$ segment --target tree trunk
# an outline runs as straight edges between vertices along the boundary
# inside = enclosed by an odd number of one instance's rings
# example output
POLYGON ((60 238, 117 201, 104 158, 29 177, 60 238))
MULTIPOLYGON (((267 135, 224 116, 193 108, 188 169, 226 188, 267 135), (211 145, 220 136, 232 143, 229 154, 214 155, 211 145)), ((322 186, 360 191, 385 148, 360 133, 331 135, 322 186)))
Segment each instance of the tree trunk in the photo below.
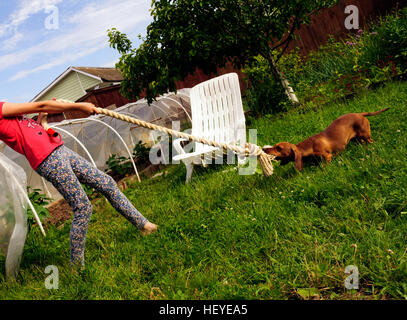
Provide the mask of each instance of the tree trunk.
POLYGON ((284 89, 289 99, 293 104, 294 105, 298 105, 299 101, 293 89, 290 85, 287 79, 282 75, 277 66, 272 58, 271 58, 269 59, 268 59, 270 67, 277 81, 279 81, 284 89))

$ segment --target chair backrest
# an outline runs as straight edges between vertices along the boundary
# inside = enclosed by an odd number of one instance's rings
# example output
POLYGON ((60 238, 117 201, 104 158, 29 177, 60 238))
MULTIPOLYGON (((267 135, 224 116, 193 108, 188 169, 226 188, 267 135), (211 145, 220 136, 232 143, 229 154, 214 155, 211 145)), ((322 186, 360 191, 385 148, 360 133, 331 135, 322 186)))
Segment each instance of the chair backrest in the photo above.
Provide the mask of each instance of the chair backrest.
MULTIPOLYGON (((201 83, 193 87, 190 92, 192 123, 192 135, 213 140, 217 142, 244 145, 246 141, 245 119, 243 109, 238 75, 235 73, 229 73, 201 83)), ((195 151, 205 147, 197 142, 195 151)))

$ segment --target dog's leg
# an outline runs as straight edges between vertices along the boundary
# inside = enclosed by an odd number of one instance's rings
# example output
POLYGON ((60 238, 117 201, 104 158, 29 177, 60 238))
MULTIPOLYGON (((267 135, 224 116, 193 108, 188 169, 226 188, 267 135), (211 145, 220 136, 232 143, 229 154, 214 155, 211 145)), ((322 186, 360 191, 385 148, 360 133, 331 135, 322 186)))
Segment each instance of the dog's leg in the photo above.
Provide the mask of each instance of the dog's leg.
POLYGON ((331 162, 332 158, 332 153, 326 152, 319 152, 314 154, 315 156, 323 158, 327 163, 331 162))
POLYGON ((322 156, 325 160, 327 163, 331 162, 332 158, 332 154, 327 152, 325 153, 323 153, 322 156))
POLYGON ((360 128, 357 134, 358 139, 363 143, 364 142, 369 143, 373 143, 373 139, 371 137, 371 132, 370 125, 369 121, 365 118, 364 117, 360 128))

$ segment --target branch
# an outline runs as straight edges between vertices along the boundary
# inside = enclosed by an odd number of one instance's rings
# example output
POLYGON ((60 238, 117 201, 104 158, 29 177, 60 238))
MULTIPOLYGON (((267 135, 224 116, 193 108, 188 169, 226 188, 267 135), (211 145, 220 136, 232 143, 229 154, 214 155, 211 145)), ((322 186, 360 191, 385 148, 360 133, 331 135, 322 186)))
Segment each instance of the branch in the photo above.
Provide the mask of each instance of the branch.
POLYGON ((289 34, 287 37, 287 39, 285 41, 285 45, 283 49, 277 58, 275 62, 276 64, 279 60, 283 55, 288 47, 289 44, 291 40, 293 34, 296 28, 296 23, 298 19, 296 15, 295 18, 289 34))
POLYGON ((272 51, 285 44, 285 46, 283 50, 280 54, 275 62, 279 62, 278 61, 284 53, 288 46, 293 34, 296 29, 296 25, 298 20, 298 10, 294 20, 292 24, 291 28, 288 35, 285 40, 270 49, 270 51, 272 51))
MULTIPOLYGON (((285 52, 288 46, 294 32, 296 28, 296 24, 298 23, 298 15, 302 8, 303 7, 299 7, 296 12, 294 21, 293 23, 289 34, 285 40, 277 45, 271 48, 271 50, 275 50, 276 49, 282 45, 285 44, 285 46, 282 51, 277 58, 275 62, 277 63, 282 56, 285 52)), ((311 16, 318 12, 321 8, 316 8, 318 9, 314 9, 310 14, 309 12, 308 16, 311 16)))

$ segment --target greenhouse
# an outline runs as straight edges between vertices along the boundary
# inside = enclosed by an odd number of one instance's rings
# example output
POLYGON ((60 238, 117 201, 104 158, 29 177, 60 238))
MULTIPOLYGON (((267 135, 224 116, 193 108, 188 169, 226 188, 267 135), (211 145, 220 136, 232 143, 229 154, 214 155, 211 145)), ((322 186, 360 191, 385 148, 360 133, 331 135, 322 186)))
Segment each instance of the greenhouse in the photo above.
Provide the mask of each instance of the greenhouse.
POLYGON ((26 191, 26 175, 23 169, 14 163, 5 156, 0 153, 0 253, 6 254, 6 276, 13 276, 17 273, 24 245, 27 232, 27 223, 26 210, 29 200, 26 191))

